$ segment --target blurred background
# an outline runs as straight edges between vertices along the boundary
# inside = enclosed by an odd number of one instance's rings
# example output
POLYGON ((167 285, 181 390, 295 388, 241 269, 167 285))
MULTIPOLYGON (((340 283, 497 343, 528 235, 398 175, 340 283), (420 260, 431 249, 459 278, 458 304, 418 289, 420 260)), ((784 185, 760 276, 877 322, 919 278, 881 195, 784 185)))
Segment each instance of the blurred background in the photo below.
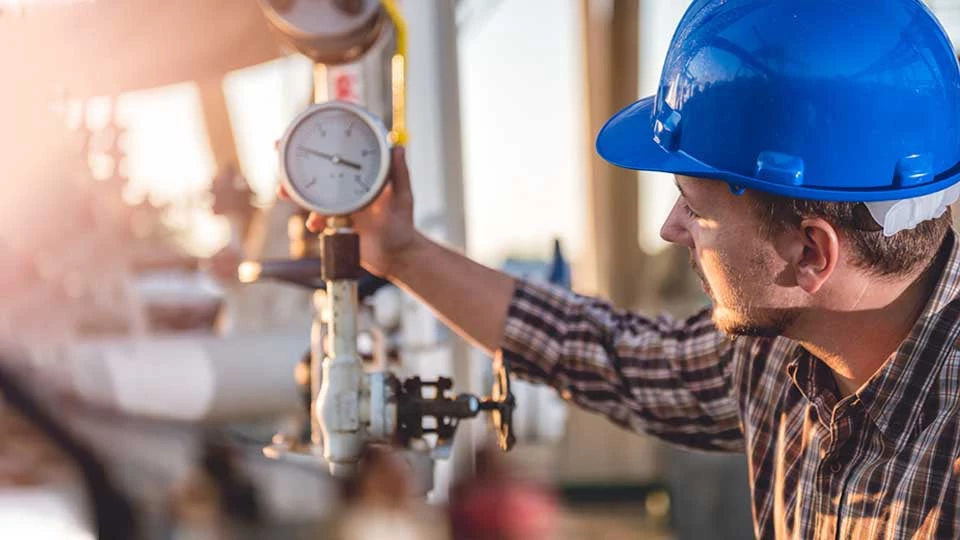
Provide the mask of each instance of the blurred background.
MULTIPOLYGON (((314 310, 313 291, 277 282, 240 283, 236 270, 243 261, 292 256, 304 234, 298 209, 275 198, 279 170, 275 144, 292 118, 313 100, 383 101, 382 51, 340 65, 319 65, 285 45, 268 24, 263 10, 312 0, 0 0, 0 355, 3 359, 0 441, 0 526, 5 538, 92 538, 108 529, 143 538, 313 538, 393 536, 479 538, 748 538, 752 537, 745 457, 689 453, 613 426, 603 418, 568 407, 553 390, 515 382, 517 447, 507 455, 491 450, 483 422, 461 425, 449 459, 427 459, 429 494, 407 505, 411 469, 385 453, 372 455, 365 473, 346 487, 303 461, 265 457, 261 449, 303 431, 302 371, 314 310), (503 522, 500 536, 479 527, 503 522)), ((670 176, 614 170, 593 152, 594 135, 613 111, 654 92, 672 32, 690 2, 674 0, 404 0, 398 3, 408 26, 408 150, 419 228, 489 266, 571 287, 641 312, 687 314, 707 302, 688 269, 686 252, 665 246, 657 233, 677 194, 670 176)), ((365 304, 387 345, 379 350, 405 374, 453 377, 456 390, 489 394, 490 360, 455 337, 414 300, 387 286, 365 304)), ((960 0, 928 0, 955 41, 960 24, 960 0)))

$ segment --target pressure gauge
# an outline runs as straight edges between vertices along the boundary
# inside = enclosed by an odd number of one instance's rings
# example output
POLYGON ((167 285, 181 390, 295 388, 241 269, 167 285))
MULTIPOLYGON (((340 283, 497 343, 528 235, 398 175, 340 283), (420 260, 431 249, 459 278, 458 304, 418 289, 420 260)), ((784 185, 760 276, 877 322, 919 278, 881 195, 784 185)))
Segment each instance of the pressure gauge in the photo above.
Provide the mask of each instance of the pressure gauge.
POLYGON ((374 200, 385 185, 390 162, 387 130, 377 118, 363 108, 348 102, 332 101, 310 106, 293 120, 281 141, 280 152, 283 185, 293 200, 303 207, 327 216, 347 215, 361 209, 374 200))

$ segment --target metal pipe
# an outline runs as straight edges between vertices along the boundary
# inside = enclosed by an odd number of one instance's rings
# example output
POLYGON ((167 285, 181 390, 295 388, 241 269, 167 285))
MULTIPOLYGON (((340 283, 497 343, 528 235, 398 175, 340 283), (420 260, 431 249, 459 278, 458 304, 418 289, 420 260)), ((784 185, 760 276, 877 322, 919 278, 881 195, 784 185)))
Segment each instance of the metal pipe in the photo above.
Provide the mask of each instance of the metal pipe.
POLYGON ((302 328, 282 332, 226 337, 210 336, 158 336, 146 338, 89 340, 72 343, 47 355, 35 350, 35 366, 41 376, 81 399, 126 414, 181 421, 244 421, 292 412, 298 409, 296 386, 291 374, 306 345, 302 328))
POLYGON ((323 456, 330 466, 331 475, 337 476, 352 473, 362 447, 360 399, 363 371, 356 346, 357 284, 352 280, 331 280, 327 282, 329 311, 328 337, 329 351, 322 364, 322 382, 317 398, 315 414, 319 417, 323 439, 323 456))
POLYGON ((333 3, 337 8, 347 14, 355 16, 360 14, 363 9, 363 0, 334 0, 333 3))
POLYGON ((313 411, 318 418, 323 439, 323 456, 334 476, 348 475, 353 471, 359 458, 365 435, 364 427, 370 419, 369 403, 361 403, 369 399, 369 390, 357 347, 358 317, 359 238, 352 231, 350 218, 346 216, 332 216, 327 219, 327 226, 322 234, 323 260, 322 276, 326 284, 326 297, 324 318, 326 325, 325 357, 322 362, 322 380, 313 411))

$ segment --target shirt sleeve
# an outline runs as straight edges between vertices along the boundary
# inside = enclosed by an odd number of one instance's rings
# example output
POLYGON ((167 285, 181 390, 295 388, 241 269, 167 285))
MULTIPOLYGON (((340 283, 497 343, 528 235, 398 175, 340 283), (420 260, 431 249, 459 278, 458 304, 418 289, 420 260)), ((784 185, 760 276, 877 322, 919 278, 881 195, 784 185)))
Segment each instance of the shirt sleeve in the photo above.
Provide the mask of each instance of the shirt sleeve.
POLYGON ((576 294, 550 284, 519 280, 510 306, 501 347, 504 360, 517 377, 553 386, 566 399, 585 409, 602 414, 620 426, 649 434, 679 445, 700 450, 738 452, 744 450, 744 438, 734 383, 734 342, 719 331, 712 322, 710 309, 684 320, 675 320, 666 315, 653 319, 634 313, 615 309, 608 302, 576 294))

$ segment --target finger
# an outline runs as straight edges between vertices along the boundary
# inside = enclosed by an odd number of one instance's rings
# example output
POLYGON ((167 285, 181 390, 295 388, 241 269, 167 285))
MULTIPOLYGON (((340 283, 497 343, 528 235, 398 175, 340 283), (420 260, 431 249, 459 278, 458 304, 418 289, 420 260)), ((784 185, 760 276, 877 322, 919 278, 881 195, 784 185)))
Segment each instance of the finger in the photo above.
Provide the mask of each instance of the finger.
POLYGON ((390 173, 394 191, 398 195, 411 195, 411 189, 409 173, 405 158, 405 148, 400 145, 392 149, 391 162, 391 169, 390 173))
POLYGON ((326 224, 326 216, 321 215, 316 213, 311 213, 308 218, 306 222, 306 227, 312 232, 316 233, 321 231, 325 228, 326 224))
POLYGON ((283 200, 290 200, 291 198, 288 193, 284 185, 280 184, 277 188, 276 192, 278 197, 283 200))

